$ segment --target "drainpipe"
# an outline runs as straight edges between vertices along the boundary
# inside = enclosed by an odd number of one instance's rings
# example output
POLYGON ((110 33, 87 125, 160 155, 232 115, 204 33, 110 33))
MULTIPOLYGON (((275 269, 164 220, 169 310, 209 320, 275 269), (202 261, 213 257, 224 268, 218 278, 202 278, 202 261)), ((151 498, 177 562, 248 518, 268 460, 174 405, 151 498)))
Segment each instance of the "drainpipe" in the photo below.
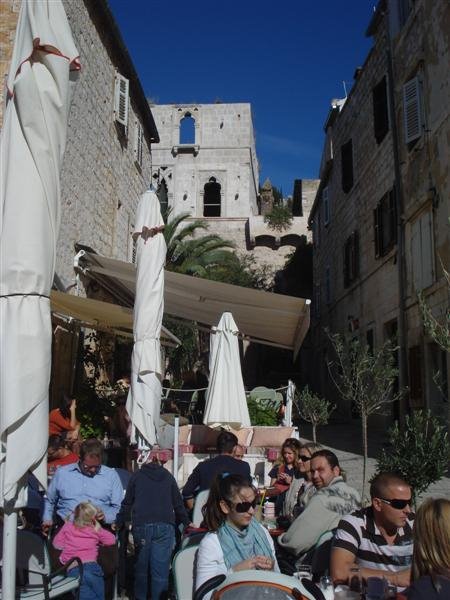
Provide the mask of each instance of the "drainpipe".
MULTIPOLYGON (((407 337, 406 296, 406 270, 404 212, 404 198, 399 156, 399 143, 395 103, 395 88, 391 42, 389 31, 388 13, 385 13, 386 23, 386 49, 388 84, 388 97, 391 119, 392 139, 395 185, 395 200, 397 220, 397 258, 398 280, 399 311, 398 315, 399 375, 399 390, 405 390, 408 384, 407 337)), ((400 399, 399 424, 403 425, 408 408, 407 399, 403 394, 400 399)))

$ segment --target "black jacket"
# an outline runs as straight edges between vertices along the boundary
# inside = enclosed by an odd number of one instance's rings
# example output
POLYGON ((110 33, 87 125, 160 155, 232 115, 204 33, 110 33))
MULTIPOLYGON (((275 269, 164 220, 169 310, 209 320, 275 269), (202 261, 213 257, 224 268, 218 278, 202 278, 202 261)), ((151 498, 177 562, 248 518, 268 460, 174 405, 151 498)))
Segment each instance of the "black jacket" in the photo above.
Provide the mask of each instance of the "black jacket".
POLYGON ((116 523, 119 527, 125 522, 131 520, 133 527, 150 523, 182 523, 186 525, 190 522, 182 500, 181 495, 174 477, 164 468, 157 464, 151 463, 142 466, 140 470, 133 474, 127 487, 126 494, 116 519, 116 523))
POLYGON ((249 464, 242 460, 236 459, 230 455, 222 454, 198 464, 189 477, 183 489, 183 498, 186 499, 192 498, 201 491, 209 489, 216 475, 223 473, 227 473, 235 475, 241 475, 251 480, 251 476, 249 464))

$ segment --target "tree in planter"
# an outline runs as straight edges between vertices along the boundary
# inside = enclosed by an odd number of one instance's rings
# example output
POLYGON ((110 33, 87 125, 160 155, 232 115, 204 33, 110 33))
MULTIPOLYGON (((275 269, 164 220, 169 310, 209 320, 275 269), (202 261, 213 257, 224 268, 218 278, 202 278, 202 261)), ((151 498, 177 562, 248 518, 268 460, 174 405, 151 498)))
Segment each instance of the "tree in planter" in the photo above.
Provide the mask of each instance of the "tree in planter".
POLYGON ((414 504, 419 496, 433 483, 441 479, 447 472, 450 455, 450 447, 446 428, 428 411, 418 411, 406 416, 404 429, 400 430, 397 422, 389 431, 389 446, 382 449, 377 465, 377 473, 385 471, 399 473, 412 487, 414 504))
POLYGON ((395 393, 393 387, 399 370, 394 366, 394 348, 390 341, 385 342, 379 349, 372 351, 367 344, 362 344, 357 338, 347 341, 342 335, 328 333, 336 355, 336 360, 328 362, 328 368, 332 379, 343 400, 358 411, 361 417, 363 452, 363 485, 361 495, 363 499, 365 490, 368 451, 367 430, 369 417, 375 413, 382 414, 385 407, 401 397, 402 391, 395 393))
POLYGON ((316 434, 318 426, 327 424, 331 413, 335 408, 330 402, 314 393, 306 386, 296 397, 295 401, 299 416, 306 421, 312 424, 313 436, 313 442, 317 444, 317 436, 316 434))

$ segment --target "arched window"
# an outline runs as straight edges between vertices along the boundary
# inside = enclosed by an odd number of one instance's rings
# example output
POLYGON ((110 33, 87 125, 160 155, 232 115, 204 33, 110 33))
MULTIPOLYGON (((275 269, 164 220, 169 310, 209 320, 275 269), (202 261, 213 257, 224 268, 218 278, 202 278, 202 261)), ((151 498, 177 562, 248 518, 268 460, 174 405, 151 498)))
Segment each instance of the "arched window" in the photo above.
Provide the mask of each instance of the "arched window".
POLYGON ((186 113, 184 117, 180 120, 180 144, 195 144, 195 120, 190 113, 186 113))
POLYGON ((168 190, 167 185, 164 178, 162 179, 157 189, 157 195, 159 200, 161 212, 164 220, 166 221, 168 208, 168 190))
POLYGON ((204 206, 203 215, 206 217, 220 217, 221 213, 221 186, 214 177, 211 177, 204 187, 204 206))

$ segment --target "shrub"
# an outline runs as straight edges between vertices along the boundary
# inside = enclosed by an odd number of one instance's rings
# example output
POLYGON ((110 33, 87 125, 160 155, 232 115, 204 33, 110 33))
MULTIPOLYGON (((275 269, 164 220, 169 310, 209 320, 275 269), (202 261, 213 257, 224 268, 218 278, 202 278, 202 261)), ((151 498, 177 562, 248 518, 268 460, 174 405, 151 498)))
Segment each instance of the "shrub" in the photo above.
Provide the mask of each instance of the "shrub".
POLYGON ((401 431, 397 422, 389 431, 389 446, 382 449, 377 465, 377 473, 387 471, 399 473, 412 487, 414 500, 427 489, 429 485, 441 479, 447 473, 450 449, 446 428, 428 411, 418 411, 406 417, 405 427, 401 431))
POLYGON ((274 205, 271 212, 264 217, 264 222, 268 224, 269 228, 276 230, 281 232, 281 231, 289 229, 291 225, 293 217, 288 207, 280 204, 278 205, 274 205))

